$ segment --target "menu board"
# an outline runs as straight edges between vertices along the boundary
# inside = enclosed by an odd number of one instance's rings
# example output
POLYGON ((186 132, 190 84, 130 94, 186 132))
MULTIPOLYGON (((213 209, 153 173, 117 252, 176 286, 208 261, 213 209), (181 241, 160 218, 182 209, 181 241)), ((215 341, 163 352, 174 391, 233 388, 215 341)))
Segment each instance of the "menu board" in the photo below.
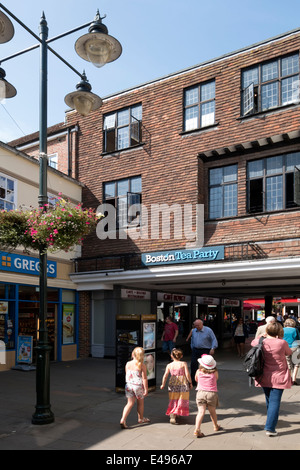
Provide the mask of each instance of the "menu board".
POLYGON ((121 315, 117 317, 116 324, 116 387, 117 391, 125 390, 125 367, 127 362, 131 359, 131 355, 134 348, 140 345, 140 321, 139 316, 135 315, 129 316, 121 316, 121 315))
POLYGON ((125 387, 125 367, 127 362, 131 360, 132 356, 132 352, 137 346, 141 347, 145 350, 144 363, 146 364, 148 383, 148 389, 155 389, 156 381, 156 357, 155 353, 156 347, 156 315, 136 315, 118 315, 116 319, 116 391, 124 391, 125 387))

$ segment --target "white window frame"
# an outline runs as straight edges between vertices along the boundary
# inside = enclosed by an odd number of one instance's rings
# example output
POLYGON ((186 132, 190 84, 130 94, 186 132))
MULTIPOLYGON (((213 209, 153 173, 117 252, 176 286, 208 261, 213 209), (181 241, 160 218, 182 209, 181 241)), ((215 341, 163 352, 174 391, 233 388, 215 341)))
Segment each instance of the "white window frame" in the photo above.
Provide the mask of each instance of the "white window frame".
POLYGON ((7 180, 13 181, 14 185, 14 189, 13 193, 14 197, 13 196, 13 201, 10 201, 6 198, 4 198, 0 197, 0 201, 4 201, 4 207, 1 207, 0 209, 9 210, 14 210, 16 209, 17 201, 17 186, 18 180, 3 173, 0 173, 0 178, 4 178, 6 181, 5 189, 5 193, 7 193, 7 180), (11 204, 13 207, 8 209, 7 204, 11 204))

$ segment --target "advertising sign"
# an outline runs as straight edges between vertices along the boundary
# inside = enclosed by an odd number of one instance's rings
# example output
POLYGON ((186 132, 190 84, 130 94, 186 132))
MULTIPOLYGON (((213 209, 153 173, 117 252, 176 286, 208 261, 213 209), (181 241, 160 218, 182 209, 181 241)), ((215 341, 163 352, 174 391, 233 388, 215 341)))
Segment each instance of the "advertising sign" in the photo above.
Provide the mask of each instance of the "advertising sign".
MULTIPOLYGON (((39 259, 37 258, 12 253, 8 253, 0 251, 0 270, 3 271, 35 275, 39 275, 39 259)), ((47 276, 56 278, 57 274, 57 263, 53 261, 47 261, 47 276)))
POLYGON ((74 343, 75 341, 75 336, 74 338, 75 332, 74 324, 75 310, 75 306, 71 304, 64 304, 63 307, 63 344, 67 344, 74 343))
POLYGON ((31 336, 18 336, 17 353, 17 362, 21 364, 30 364, 32 363, 33 343, 33 337, 31 336))
POLYGON ((182 263, 200 262, 207 261, 214 261, 224 259, 224 246, 210 246, 212 247, 199 248, 183 250, 174 250, 158 252, 143 253, 141 257, 141 261, 144 266, 162 265, 166 265, 182 263))

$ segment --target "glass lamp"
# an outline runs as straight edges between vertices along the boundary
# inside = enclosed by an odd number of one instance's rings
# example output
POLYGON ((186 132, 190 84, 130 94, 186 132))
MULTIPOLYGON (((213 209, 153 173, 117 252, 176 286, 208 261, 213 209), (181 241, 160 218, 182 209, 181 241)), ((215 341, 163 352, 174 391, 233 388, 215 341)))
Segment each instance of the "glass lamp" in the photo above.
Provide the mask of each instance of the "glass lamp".
POLYGON ((85 60, 92 62, 95 66, 99 68, 106 64, 115 60, 122 54, 122 47, 118 40, 108 34, 108 29, 102 22, 100 15, 98 10, 94 21, 89 28, 89 33, 82 36, 75 42, 75 49, 78 55, 85 60))
POLYGON ((5 43, 11 40, 14 35, 14 27, 12 23, 8 17, 1 11, 0 12, 0 43, 5 43))
POLYGON ((65 102, 70 108, 74 109, 83 116, 88 116, 89 112, 98 109, 102 104, 101 98, 97 95, 91 92, 91 86, 88 82, 86 78, 85 73, 82 74, 82 79, 76 86, 76 91, 68 94, 65 98, 65 102))
POLYGON ((3 99, 7 98, 11 98, 17 95, 17 91, 14 86, 9 83, 5 78, 6 74, 3 68, 0 67, 0 103, 3 99))

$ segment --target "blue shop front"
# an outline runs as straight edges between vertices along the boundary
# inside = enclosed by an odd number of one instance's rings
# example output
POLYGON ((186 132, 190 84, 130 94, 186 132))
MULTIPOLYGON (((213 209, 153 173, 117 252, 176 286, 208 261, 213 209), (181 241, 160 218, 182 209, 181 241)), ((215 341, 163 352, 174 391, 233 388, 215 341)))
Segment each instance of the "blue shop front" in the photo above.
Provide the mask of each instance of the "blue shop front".
MULTIPOLYGON (((40 301, 39 288, 39 261, 38 257, 0 251, 0 371, 23 365, 30 365, 34 366, 36 357, 35 348, 38 337, 39 323, 39 305, 40 301)), ((71 282, 68 275, 71 270, 71 264, 68 260, 48 260, 47 279, 47 324, 52 361, 75 360, 78 356, 78 296, 75 285, 71 282)))

